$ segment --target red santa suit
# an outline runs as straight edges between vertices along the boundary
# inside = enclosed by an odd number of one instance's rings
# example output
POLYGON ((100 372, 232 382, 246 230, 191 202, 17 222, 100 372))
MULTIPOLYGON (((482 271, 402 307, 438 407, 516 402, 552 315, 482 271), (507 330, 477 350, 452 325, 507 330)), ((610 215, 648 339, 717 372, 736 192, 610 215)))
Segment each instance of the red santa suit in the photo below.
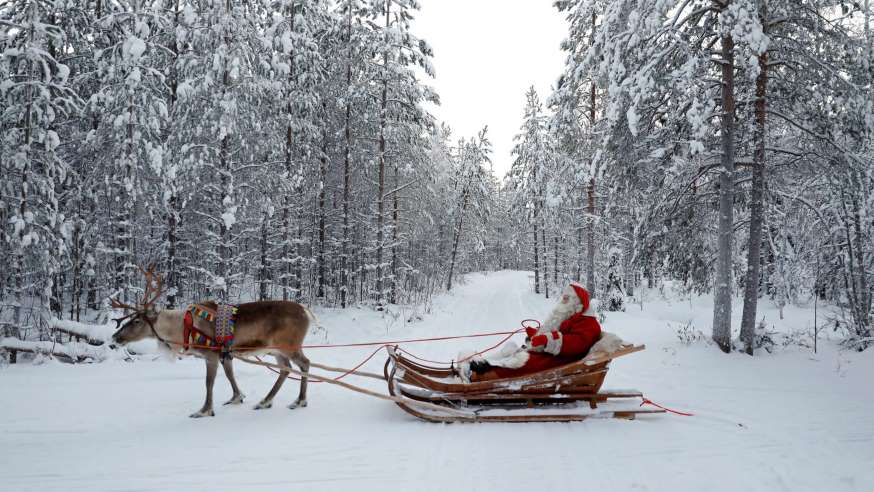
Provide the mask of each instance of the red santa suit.
POLYGON ((557 367, 578 360, 583 357, 601 336, 601 328, 591 309, 588 291, 578 284, 572 283, 562 293, 561 299, 545 323, 538 329, 529 329, 527 346, 512 354, 508 354, 496 360, 488 360, 492 374, 483 374, 482 377, 472 376, 477 380, 515 377, 557 367))

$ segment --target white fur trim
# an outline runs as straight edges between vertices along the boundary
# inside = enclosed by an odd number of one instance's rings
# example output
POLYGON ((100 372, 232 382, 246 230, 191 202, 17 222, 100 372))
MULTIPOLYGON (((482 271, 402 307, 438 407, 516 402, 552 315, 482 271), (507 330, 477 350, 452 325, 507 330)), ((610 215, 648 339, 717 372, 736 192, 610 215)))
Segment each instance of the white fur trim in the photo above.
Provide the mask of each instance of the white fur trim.
POLYGON ((601 336, 589 351, 586 358, 589 358, 611 353, 621 349, 625 342, 618 336, 612 333, 602 331, 601 336))
POLYGON ((586 316, 593 317, 597 317, 599 300, 595 299, 591 299, 588 307, 582 314, 586 316))
POLYGON ((491 358, 486 359, 493 366, 515 369, 523 367, 527 362, 530 356, 526 349, 518 347, 514 342, 508 342, 491 358))
POLYGON ((561 350, 563 339, 563 334, 558 331, 554 331, 546 334, 547 339, 547 343, 544 349, 545 352, 554 355, 558 355, 561 350))
POLYGON ((458 375, 463 382, 469 383, 471 374, 470 363, 471 360, 482 359, 478 356, 471 357, 475 352, 469 350, 460 352, 457 357, 457 360, 464 361, 456 364, 456 368, 458 375))

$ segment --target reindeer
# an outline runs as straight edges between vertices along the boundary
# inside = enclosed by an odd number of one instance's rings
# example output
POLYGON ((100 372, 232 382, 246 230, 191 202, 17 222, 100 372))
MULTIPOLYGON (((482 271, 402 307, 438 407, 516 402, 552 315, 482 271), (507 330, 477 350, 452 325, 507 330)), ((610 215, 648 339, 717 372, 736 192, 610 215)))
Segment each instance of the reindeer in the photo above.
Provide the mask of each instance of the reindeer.
MULTIPOLYGON (((232 347, 233 352, 254 355, 266 354, 274 355, 280 365, 291 368, 291 360, 303 371, 298 398, 289 408, 306 407, 307 373, 311 363, 302 352, 301 347, 310 323, 315 317, 307 308, 295 302, 285 301, 262 301, 240 304, 237 311, 234 343, 232 347)), ((142 300, 136 305, 128 305, 112 299, 112 307, 133 311, 129 314, 116 320, 118 328, 112 337, 113 342, 123 345, 153 337, 173 352, 180 353, 180 348, 184 346, 183 334, 184 310, 172 309, 157 310, 154 305, 163 292, 161 278, 155 275, 153 265, 147 269, 139 268, 146 278, 146 286, 142 300)), ((206 364, 206 398, 202 408, 189 416, 195 418, 215 415, 213 408, 213 387, 221 356, 218 351, 191 346, 186 352, 204 359, 206 364)), ((220 362, 233 390, 233 397, 224 404, 243 404, 244 396, 235 380, 231 358, 226 358, 220 362)), ((280 371, 278 378, 269 392, 254 408, 258 410, 271 408, 273 399, 289 375, 289 371, 280 371)), ((198 317, 194 317, 195 328, 207 335, 215 334, 212 325, 198 317)), ((205 302, 199 304, 214 310, 217 305, 213 302, 205 302)))

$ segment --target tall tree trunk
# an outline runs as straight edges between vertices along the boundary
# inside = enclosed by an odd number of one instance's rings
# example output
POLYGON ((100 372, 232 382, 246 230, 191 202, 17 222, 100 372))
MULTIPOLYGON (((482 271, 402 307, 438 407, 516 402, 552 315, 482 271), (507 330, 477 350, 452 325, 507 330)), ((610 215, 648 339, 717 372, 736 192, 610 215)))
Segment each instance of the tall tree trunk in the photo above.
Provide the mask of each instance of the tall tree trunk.
MULTIPOLYGON (((21 186, 19 190, 18 219, 23 221, 28 211, 27 206, 29 185, 28 180, 31 169, 32 133, 33 89, 29 85, 26 89, 26 97, 27 101, 23 123, 24 131, 23 141, 26 153, 23 157, 23 167, 21 171, 21 186)), ((25 294, 24 289, 24 237, 25 229, 23 226, 15 239, 15 258, 13 269, 15 300, 15 306, 13 312, 13 324, 8 334, 15 338, 21 338, 22 319, 25 294)), ((9 350, 9 361, 12 365, 17 362, 17 350, 9 350)), ((32 25, 28 32, 28 46, 32 46, 34 41, 34 30, 32 25)), ((33 20, 36 20, 36 4, 31 4, 33 20)))
MULTIPOLYGON (((222 289, 218 291, 218 302, 228 302, 230 291, 230 279, 231 251, 229 246, 231 238, 229 228, 224 220, 220 220, 219 227, 220 235, 218 275, 223 279, 222 289)), ((221 138, 219 152, 220 170, 220 182, 222 193, 221 207, 225 207, 232 200, 232 165, 230 159, 230 137, 226 131, 221 138)), ((225 57, 222 76, 222 101, 231 84, 229 66, 230 60, 225 57)), ((225 0, 226 15, 232 15, 232 0, 225 0)), ((225 30, 223 41, 226 47, 230 47, 230 34, 225 30)))
POLYGON ((587 219, 583 218, 578 224, 575 219, 575 225, 577 228, 577 247, 575 248, 576 252, 576 260, 574 280, 577 281, 582 281, 583 265, 583 261, 582 246, 584 242, 584 225, 587 219))
MULTIPOLYGON (((82 245, 81 236, 82 232, 81 205, 81 190, 80 188, 76 215, 74 219, 74 227, 72 235, 71 261, 72 265, 72 280, 71 293, 70 320, 80 321, 82 286, 82 245)), ((2 295, 2 290, 0 290, 0 295, 2 295)))
MULTIPOLYGON (((587 272, 586 287, 592 297, 596 297, 594 266, 595 252, 595 193, 596 177, 597 171, 593 162, 592 169, 592 175, 590 178, 587 189, 587 257, 587 272)), ((590 120, 593 134, 596 118, 596 85, 593 77, 590 95, 590 120)), ((596 15, 593 11, 592 16, 592 36, 594 37, 596 26, 596 15)))
MULTIPOLYGON (((392 234, 393 240, 391 250, 391 269, 390 302, 396 305, 397 301, 397 246, 399 242, 399 214, 398 191, 392 193, 393 202, 392 227, 392 234)), ((394 162, 394 186, 397 191, 399 184, 399 172, 397 162, 394 162)))
POLYGON ((294 300, 300 302, 303 298, 303 238, 304 231, 302 226, 304 222, 303 209, 301 206, 298 210, 296 223, 295 248, 295 258, 293 263, 294 267, 294 281, 293 286, 294 300))
POLYGON ((462 234, 463 226, 464 216, 469 200, 468 186, 466 185, 463 191, 462 205, 457 224, 454 232, 453 245, 450 262, 447 284, 447 290, 451 290, 454 271, 460 239, 462 234))
MULTIPOLYGON (((282 276, 282 298, 285 302, 290 299, 289 292, 289 283, 292 276, 291 254, 291 250, 289 246, 291 241, 291 216, 290 218, 291 200, 289 193, 283 199, 282 230, 282 276)), ((287 153, 287 159, 289 154, 287 153)))
POLYGON ((591 176, 587 186, 587 217, 586 222, 587 226, 586 231, 587 238, 586 243, 587 256, 586 269, 586 288, 593 298, 596 294, 594 273, 595 245, 594 235, 595 225, 595 177, 591 176))
MULTIPOLYGON (((293 263, 290 258, 292 252, 290 246, 292 240, 291 219, 292 196, 297 194, 295 185, 295 193, 287 192, 283 198, 282 233, 282 263, 283 267, 282 284, 282 294, 283 300, 290 300, 289 286, 293 275, 293 263)), ((286 174, 290 180, 295 181, 293 165, 293 147, 294 143, 292 122, 293 116, 292 95, 292 88, 295 83, 295 74, 294 51, 292 46, 288 60, 289 64, 288 87, 286 91, 286 110, 287 121, 285 131, 285 157, 284 162, 286 174)), ((289 30, 294 31, 294 2, 288 6, 287 16, 289 20, 289 30)))
POLYGON ((730 33, 722 37, 722 113, 721 124, 722 150, 722 170, 719 180, 719 193, 718 250, 715 279, 714 296, 714 307, 712 337, 722 351, 728 353, 731 347, 732 261, 733 233, 734 167, 734 128, 735 124, 734 73, 734 43, 730 33))
POLYGON ((269 257, 268 253, 269 249, 268 237, 269 225, 269 216, 265 210, 262 215, 259 246, 260 252, 259 279, 259 300, 267 300, 269 297, 269 284, 268 280, 269 276, 269 257))
POLYGON ((174 309, 176 305, 176 300, 179 293, 179 283, 177 267, 178 227, 178 222, 180 214, 179 207, 179 201, 175 184, 173 185, 168 204, 170 209, 168 215, 168 225, 167 274, 166 272, 168 293, 166 299, 167 309, 174 309))
POLYGON ((555 286, 556 284, 556 289, 558 289, 558 284, 559 280, 558 275, 559 250, 559 235, 556 233, 554 236, 554 243, 553 274, 553 278, 555 286))
MULTIPOLYGON (((177 184, 173 181, 170 185, 170 196, 168 202, 169 209, 167 215, 167 238, 168 242, 166 264, 166 282, 168 294, 166 298, 167 308, 172 310, 176 305, 176 299, 178 295, 179 283, 177 268, 177 250, 178 236, 177 229, 180 216, 177 184)), ((178 96, 178 71, 177 67, 179 51, 175 30, 179 25, 179 16, 181 12, 179 6, 179 0, 174 0, 174 32, 170 49, 172 54, 172 59, 170 69, 170 79, 168 84, 170 91, 170 102, 167 114, 173 115, 175 111, 175 106, 178 96)), ((163 140, 166 147, 170 134, 169 130, 163 140)))
POLYGON ((857 335, 861 338, 866 338, 870 336, 871 293, 869 289, 866 270, 864 246, 866 243, 863 237, 862 226, 862 217, 860 213, 859 195, 865 193, 871 193, 862 190, 861 183, 858 179, 857 172, 853 170, 855 185, 853 191, 852 199, 853 225, 853 229, 856 247, 854 253, 854 259, 857 265, 858 299, 859 305, 857 309, 859 315, 856 322, 857 326, 857 335))
POLYGON ((541 225, 541 240, 543 255, 543 283, 545 296, 548 300, 549 296, 549 286, 548 263, 547 257, 548 247, 546 239, 546 228, 545 223, 541 225))
MULTIPOLYGON (((384 255, 385 223, 384 211, 385 189, 386 143, 385 133, 387 122, 388 71, 388 51, 383 56, 383 74, 379 120, 379 148, 378 177, 377 216, 377 267, 376 276, 377 305, 380 310, 384 303, 383 295, 384 283, 384 276, 383 259, 384 255)), ((391 0, 386 0, 385 7, 385 41, 388 45, 388 30, 390 26, 390 10, 391 0)))
MULTIPOLYGON (((222 302, 227 301, 229 292, 229 273, 230 252, 228 246, 230 239, 230 232, 225 221, 220 219, 219 224, 219 244, 218 251, 219 255, 218 264, 218 275, 223 279, 223 285, 217 294, 218 300, 222 302)), ((230 199, 230 188, 231 186, 230 179, 229 144, 227 134, 221 140, 219 152, 221 169, 220 182, 222 193, 222 204, 227 203, 230 199)), ((222 214, 221 209, 218 214, 222 214)))
MULTIPOLYGON (((539 241, 538 237, 540 217, 540 201, 538 196, 535 196, 534 202, 533 219, 532 223, 533 227, 534 263, 534 267, 535 283, 534 290, 536 294, 540 294, 540 279, 541 273, 540 269, 539 246, 539 241)), ((532 181, 537 184, 537 172, 536 167, 532 171, 532 181)), ((539 188, 535 188, 539 191, 539 188)))
MULTIPOLYGON (((757 305, 759 290, 761 266, 761 252, 764 200, 764 180, 766 137, 766 104, 768 73, 768 52, 762 52, 758 58, 760 72, 756 80, 756 90, 755 113, 756 120, 755 139, 755 155, 753 166, 752 187, 750 209, 750 223, 746 277, 740 337, 744 346, 744 352, 753 356, 757 305)), ((768 28, 766 0, 761 0, 759 13, 762 26, 766 36, 768 28)))
POLYGON ((325 206, 326 196, 327 153, 328 149, 328 141, 327 132, 326 128, 323 132, 322 154, 320 157, 319 178, 320 176, 319 194, 318 233, 319 246, 317 261, 318 262, 317 269, 318 281, 317 290, 317 299, 325 299, 325 266, 326 258, 325 254, 326 248, 326 222, 325 218, 326 210, 325 206))
POLYGON ((344 133, 344 168, 343 205, 343 232, 340 263, 340 303, 342 308, 346 308, 350 281, 349 282, 349 221, 351 182, 351 174, 350 159, 352 142, 351 135, 351 96, 352 74, 352 44, 351 40, 352 12, 351 0, 347 4, 347 15, 346 24, 347 34, 346 38, 347 48, 346 73, 346 83, 344 133))
POLYGON ((134 296, 131 287, 131 279, 129 274, 134 260, 132 254, 133 250, 134 204, 136 200, 135 172, 134 165, 136 158, 134 140, 134 128, 135 130, 133 96, 129 94, 128 99, 126 134, 126 140, 127 146, 125 158, 125 181, 122 188, 125 192, 121 206, 122 211, 118 225, 118 243, 120 255, 116 267, 117 281, 117 288, 124 289, 124 299, 131 300, 134 296))

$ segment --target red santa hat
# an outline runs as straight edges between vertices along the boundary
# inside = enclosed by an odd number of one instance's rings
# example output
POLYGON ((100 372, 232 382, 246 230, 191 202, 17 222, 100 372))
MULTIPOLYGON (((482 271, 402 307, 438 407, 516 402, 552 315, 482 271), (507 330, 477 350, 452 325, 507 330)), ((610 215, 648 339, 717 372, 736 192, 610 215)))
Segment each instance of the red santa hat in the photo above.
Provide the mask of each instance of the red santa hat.
POLYGON ((570 286, 571 286, 576 294, 580 300, 582 307, 581 311, 585 312, 589 309, 590 305, 590 296, 587 290, 581 285, 575 282, 571 282, 570 286))

